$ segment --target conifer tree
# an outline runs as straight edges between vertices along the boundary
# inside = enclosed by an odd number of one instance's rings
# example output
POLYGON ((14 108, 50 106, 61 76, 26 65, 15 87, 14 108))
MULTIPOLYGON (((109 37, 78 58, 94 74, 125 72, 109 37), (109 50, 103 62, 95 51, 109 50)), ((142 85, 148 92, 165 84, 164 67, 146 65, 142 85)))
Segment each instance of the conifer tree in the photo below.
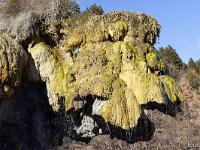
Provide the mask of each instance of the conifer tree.
POLYGON ((105 12, 104 11, 102 7, 103 6, 98 5, 100 6, 96 5, 98 4, 94 4, 92 5, 88 8, 86 8, 86 10, 82 13, 90 13, 94 14, 101 15, 105 12))

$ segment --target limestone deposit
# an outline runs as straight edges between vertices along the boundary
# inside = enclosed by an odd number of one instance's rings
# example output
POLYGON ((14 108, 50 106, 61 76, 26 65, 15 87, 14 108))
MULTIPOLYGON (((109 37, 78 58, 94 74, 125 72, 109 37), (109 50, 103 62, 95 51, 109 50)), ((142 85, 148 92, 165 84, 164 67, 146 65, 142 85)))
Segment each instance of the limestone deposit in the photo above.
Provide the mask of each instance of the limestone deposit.
MULTIPOLYGON (((56 27, 52 25, 37 31, 37 35, 28 42, 26 46, 22 45, 5 33, 0 36, 0 97, 5 101, 25 84, 29 83, 34 84, 41 84, 46 86, 46 91, 42 91, 47 95, 50 106, 55 114, 59 114, 60 119, 69 116, 75 116, 71 126, 73 131, 76 129, 77 134, 81 134, 85 137, 96 136, 93 132, 96 129, 102 132, 102 130, 95 119, 99 117, 101 121, 111 126, 127 131, 138 128, 139 124, 139 120, 145 116, 145 112, 144 108, 154 104, 158 106, 167 106, 172 105, 182 101, 182 96, 180 91, 174 80, 168 73, 168 68, 158 56, 154 44, 159 36, 160 28, 158 21, 154 18, 141 13, 117 12, 113 12, 105 15, 81 14, 61 20, 59 26, 55 34, 51 32, 56 27), (52 43, 48 40, 56 35, 57 43, 52 43), (79 125, 75 123, 80 121, 79 125)), ((68 129, 63 131, 68 133, 68 129)))
POLYGON ((58 101, 59 97, 64 97, 66 111, 73 109, 77 110, 83 107, 84 101, 88 101, 86 97, 91 96, 93 100, 98 96, 103 102, 106 101, 101 107, 98 113, 107 122, 127 130, 136 126, 138 120, 142 114, 142 109, 141 105, 148 105, 149 101, 167 105, 170 101, 172 102, 181 101, 181 95, 173 79, 167 73, 167 66, 159 58, 153 46, 156 40, 159 35, 160 27, 159 23, 153 18, 144 14, 123 12, 114 12, 103 16, 96 16, 92 15, 87 18, 71 18, 62 22, 62 29, 65 38, 61 40, 59 48, 51 48, 42 41, 37 42, 28 49, 33 61, 36 71, 32 68, 29 72, 31 80, 39 80, 39 76, 43 82, 46 82, 49 101, 55 111, 58 111, 60 106, 58 101), (82 100, 82 106, 80 104, 82 100))

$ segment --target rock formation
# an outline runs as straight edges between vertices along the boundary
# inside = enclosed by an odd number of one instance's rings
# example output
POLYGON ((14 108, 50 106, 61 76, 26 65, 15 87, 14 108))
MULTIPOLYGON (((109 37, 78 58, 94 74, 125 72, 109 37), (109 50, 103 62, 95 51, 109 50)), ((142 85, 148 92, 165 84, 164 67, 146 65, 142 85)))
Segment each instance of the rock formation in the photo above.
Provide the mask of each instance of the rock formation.
POLYGON ((76 110, 83 107, 84 101, 88 101, 87 97, 91 95, 93 102, 97 98, 101 100, 103 104, 95 114, 100 115, 105 121, 128 130, 136 126, 139 118, 142 114, 142 106, 150 102, 154 102, 167 105, 169 101, 174 102, 181 100, 179 91, 176 86, 174 81, 171 77, 167 75, 167 68, 163 62, 159 59, 153 46, 157 37, 159 34, 160 26, 154 18, 142 14, 138 14, 123 12, 115 12, 104 16, 93 16, 87 19, 82 23, 83 20, 67 20, 63 22, 63 30, 66 37, 63 39, 61 48, 56 50, 47 48, 48 46, 43 43, 36 43, 33 47, 28 50, 35 61, 36 67, 43 81, 47 83, 47 89, 49 94, 50 102, 55 111, 58 109, 56 105, 58 97, 65 97, 65 102, 66 110, 74 109, 76 110), (39 64, 39 69, 36 65, 39 64), (55 108, 53 104, 55 102, 55 108))
POLYGON ((18 87, 21 81, 22 73, 26 66, 28 57, 26 52, 23 49, 16 41, 6 34, 3 33, 0 37, 0 79, 1 87, 0 91, 2 92, 2 96, 7 96, 11 95, 14 91, 15 88, 18 87))
MULTIPOLYGON (((62 20, 58 33, 63 36, 55 46, 49 45, 45 36, 41 34, 33 38, 31 42, 23 48, 15 40, 6 34, 2 34, 0 38, 0 91, 1 101, 6 99, 18 90, 20 90, 21 86, 26 82, 35 83, 45 83, 49 102, 54 112, 58 113, 62 112, 66 117, 75 113, 78 114, 73 121, 83 118, 82 122, 78 124, 72 129, 78 133, 82 133, 84 137, 90 137, 96 135, 90 132, 96 128, 100 134, 104 130, 100 127, 95 119, 97 117, 110 126, 114 126, 123 130, 128 131, 137 127, 139 121, 145 114, 145 108, 153 104, 166 107, 182 101, 182 96, 172 77, 169 76, 167 67, 157 55, 154 45, 159 34, 160 30, 160 25, 154 18, 140 13, 118 12, 113 12, 102 16, 82 14, 62 20), (93 129, 86 129, 90 127, 93 129)), ((45 30, 49 37, 56 36, 50 32, 51 26, 45 30)))

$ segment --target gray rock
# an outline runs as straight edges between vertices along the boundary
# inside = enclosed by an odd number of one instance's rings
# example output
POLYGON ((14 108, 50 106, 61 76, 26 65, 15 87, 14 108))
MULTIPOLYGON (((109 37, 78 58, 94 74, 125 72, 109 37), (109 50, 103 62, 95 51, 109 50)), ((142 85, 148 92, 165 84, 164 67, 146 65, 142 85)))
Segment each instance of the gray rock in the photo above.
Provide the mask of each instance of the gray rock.
POLYGON ((88 116, 84 116, 81 122, 82 123, 80 127, 79 125, 79 127, 75 129, 77 133, 78 134, 82 136, 83 137, 94 137, 95 135, 93 132, 94 128, 97 126, 95 122, 92 117, 88 116))
POLYGON ((100 100, 96 98, 93 104, 92 109, 92 115, 96 115, 94 114, 99 115, 99 113, 101 109, 108 101, 106 101, 100 100))

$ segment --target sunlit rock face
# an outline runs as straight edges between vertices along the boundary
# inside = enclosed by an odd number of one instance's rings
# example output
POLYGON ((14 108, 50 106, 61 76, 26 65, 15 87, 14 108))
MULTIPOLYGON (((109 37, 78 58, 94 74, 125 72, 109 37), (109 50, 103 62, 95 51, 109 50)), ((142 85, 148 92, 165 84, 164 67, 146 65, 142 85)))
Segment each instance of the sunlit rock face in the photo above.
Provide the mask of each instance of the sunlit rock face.
POLYGON ((42 80, 46 82, 49 101, 55 111, 59 111, 61 108, 59 100, 64 98, 65 102, 65 109, 67 112, 71 110, 77 110, 84 107, 85 103, 91 103, 91 112, 84 112, 102 117, 106 122, 126 130, 133 128, 137 125, 138 121, 142 114, 142 105, 148 105, 149 102, 155 102, 159 104, 167 104, 170 102, 174 103, 182 100, 181 95, 173 79, 167 75, 167 68, 163 62, 157 55, 156 51, 153 46, 156 40, 159 35, 160 27, 159 23, 152 17, 140 13, 114 12, 103 16, 90 16, 84 17, 80 15, 63 21, 61 31, 65 38, 61 42, 60 47, 52 49, 42 41, 35 43, 37 44, 30 45, 28 51, 34 61, 29 62, 29 66, 35 66, 35 70, 29 71, 28 79, 32 81, 42 80))

